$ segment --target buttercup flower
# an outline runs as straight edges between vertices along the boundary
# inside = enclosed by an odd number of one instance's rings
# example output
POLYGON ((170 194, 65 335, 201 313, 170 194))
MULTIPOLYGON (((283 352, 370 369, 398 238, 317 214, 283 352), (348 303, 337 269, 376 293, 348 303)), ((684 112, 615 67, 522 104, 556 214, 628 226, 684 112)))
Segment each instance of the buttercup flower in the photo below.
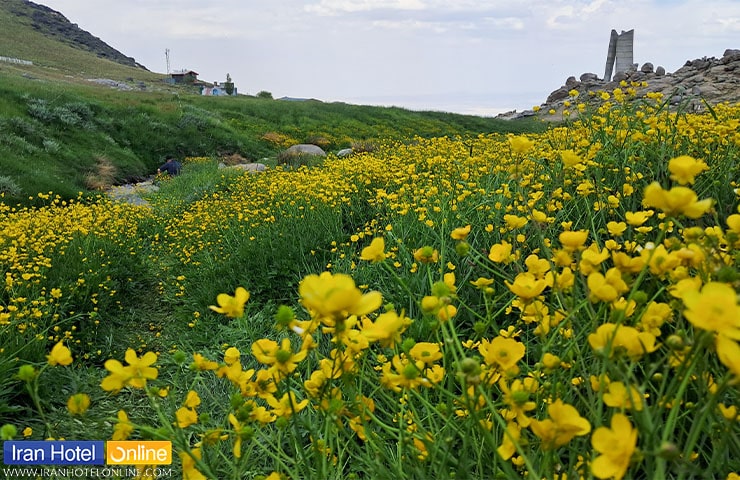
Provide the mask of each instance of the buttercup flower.
POLYGON ((112 436, 112 440, 124 440, 128 439, 131 434, 134 430, 132 425, 129 421, 127 414, 124 410, 119 410, 117 414, 118 422, 114 426, 114 431, 112 436))
POLYGON ((517 423, 513 422, 509 422, 504 433, 501 445, 497 448, 497 452, 503 460, 507 460, 513 456, 516 451, 516 446, 519 441, 521 434, 521 429, 517 423))
POLYGON ((371 342, 378 341, 382 346, 393 348, 394 345, 401 340, 401 334, 411 322, 404 314, 399 315, 394 311, 390 311, 379 315, 373 323, 369 320, 363 323, 361 333, 371 342))
POLYGON ((606 479, 610 478, 621 479, 625 476, 637 443, 637 430, 633 429, 629 419, 621 413, 615 413, 611 420, 611 427, 601 427, 595 430, 591 440, 593 448, 602 455, 595 458, 591 465, 591 471, 597 478, 606 479))
POLYGON ((695 326, 704 330, 713 331, 735 340, 740 340, 740 307, 737 303, 737 294, 733 288, 727 284, 716 282, 709 282, 699 291, 691 290, 684 293, 682 299, 687 308, 684 312, 684 316, 695 326))
POLYGON ((47 355, 47 360, 50 366, 54 366, 59 365, 66 366, 70 365, 73 361, 72 355, 70 350, 60 341, 53 347, 49 355, 47 355))
POLYGON ((523 358, 526 348, 524 344, 511 338, 506 338, 499 336, 491 340, 483 339, 479 345, 478 349, 487 365, 496 367, 503 371, 508 371, 515 367, 517 362, 523 358))
POLYGON ((643 203, 645 206, 658 208, 669 215, 684 215, 689 218, 696 219, 702 216, 712 207, 713 199, 707 199, 699 201, 696 193, 688 187, 674 187, 667 191, 663 189, 658 182, 653 182, 645 189, 643 203))
POLYGON ((546 280, 542 279, 538 279, 530 273, 525 272, 517 275, 513 283, 505 282, 508 287, 511 291, 525 302, 533 299, 540 295, 548 285, 546 280))
POLYGON ((494 244, 491 248, 488 257, 492 262, 499 263, 510 263, 514 259, 512 255, 512 245, 506 241, 502 240, 499 244, 494 244))
POLYGON ((566 231, 559 234, 559 240, 564 249, 570 251, 574 251, 580 249, 585 243, 588 236, 588 231, 566 231))
POLYGON ((454 229, 451 233, 451 238, 455 240, 465 240, 470 232, 471 228, 471 225, 467 225, 467 226, 454 229))
POLYGON ((421 263, 436 263, 439 259, 439 252, 435 249, 430 246, 425 246, 416 250, 413 255, 415 260, 421 263))
POLYGON ((332 319, 336 317, 346 317, 350 315, 363 316, 376 310, 382 305, 382 294, 374 291, 363 294, 356 286, 352 277, 342 274, 333 275, 329 272, 325 272, 320 275, 310 275, 304 278, 299 287, 299 293, 301 297, 301 303, 318 318, 332 319))
POLYGON ((90 398, 87 394, 83 393, 78 393, 69 397, 67 404, 68 411, 73 415, 81 415, 86 412, 90 405, 90 398))
POLYGON ((222 293, 217 295, 217 300, 218 306, 209 306, 210 309, 214 311, 225 315, 231 318, 238 318, 242 316, 244 312, 244 306, 250 296, 249 292, 242 287, 237 287, 234 296, 222 293))
POLYGON ((360 259, 368 261, 372 263, 376 263, 381 262, 386 259, 385 248, 385 243, 383 237, 377 237, 372 240, 371 244, 363 249, 361 253, 360 259))
POLYGON ((634 387, 630 386, 626 386, 623 382, 610 382, 607 386, 607 390, 603 395, 603 400, 606 405, 612 407, 624 409, 633 409, 640 412, 643 408, 643 398, 639 391, 634 387))
POLYGON ((155 367, 151 367, 157 360, 157 355, 152 352, 147 352, 140 359, 132 348, 128 348, 125 354, 125 359, 129 365, 124 367, 118 360, 112 359, 107 360, 103 366, 111 373, 101 381, 101 388, 107 391, 119 392, 124 386, 130 386, 136 388, 145 388, 147 380, 157 379, 158 371, 155 367))
POLYGON ((573 150, 564 150, 560 152, 562 161, 565 167, 569 168, 574 167, 582 163, 583 159, 576 154, 573 150))
POLYGON ((587 419, 581 417, 577 410, 571 405, 563 403, 561 399, 558 399, 548 406, 548 413, 550 418, 540 421, 533 418, 529 426, 533 433, 541 439, 543 448, 547 450, 553 449, 565 445, 569 442, 576 436, 580 436, 588 434, 591 430, 591 426, 587 419))
POLYGON ((253 343, 252 348, 252 352, 257 360, 261 363, 271 366, 271 368, 283 374, 287 374, 293 372, 297 366, 306 356, 308 352, 304 350, 294 353, 292 349, 290 339, 284 337, 279 346, 275 341, 268 339, 260 339, 253 343))
POLYGON ((684 155, 672 159, 669 161, 668 168, 671 174, 671 179, 682 185, 693 184, 697 175, 710 168, 702 161, 689 156, 684 155))
POLYGON ((533 141, 524 136, 513 136, 509 138, 509 144, 511 148, 514 153, 525 153, 531 149, 534 145, 533 141))

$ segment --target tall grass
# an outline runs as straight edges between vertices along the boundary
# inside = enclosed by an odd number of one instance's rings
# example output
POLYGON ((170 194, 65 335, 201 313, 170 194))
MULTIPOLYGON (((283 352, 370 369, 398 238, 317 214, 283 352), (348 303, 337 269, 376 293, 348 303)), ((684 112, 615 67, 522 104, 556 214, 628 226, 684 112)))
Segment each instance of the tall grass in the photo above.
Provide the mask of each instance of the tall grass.
POLYGON ((611 101, 592 107, 582 104, 582 120, 538 134, 403 139, 378 143, 373 151, 293 169, 274 167, 258 174, 217 169, 217 158, 202 157, 185 163, 182 175, 162 181, 148 208, 102 203, 63 205, 60 200, 40 209, 3 210, 3 255, 13 286, 2 296, 6 347, 31 344, 37 351, 19 361, 1 356, 9 373, 26 364, 24 379, 3 377, 4 420, 33 437, 108 438, 128 425, 130 438, 171 440, 181 458, 175 467, 187 478, 440 478, 732 478, 740 469, 738 440, 738 258, 740 219, 735 179, 740 141, 726 130, 740 118, 738 106, 717 105, 712 116, 667 113, 659 96, 632 103, 611 101), (128 346, 127 364, 155 361, 156 374, 141 387, 141 370, 104 368, 103 358, 123 359, 128 346), (68 367, 50 365, 43 357, 61 339, 75 359, 68 367), (67 411, 66 397, 85 392, 93 399, 86 412, 67 411), (35 240, 21 234, 31 226, 47 234, 35 240), (74 261, 56 262, 60 249, 74 261))

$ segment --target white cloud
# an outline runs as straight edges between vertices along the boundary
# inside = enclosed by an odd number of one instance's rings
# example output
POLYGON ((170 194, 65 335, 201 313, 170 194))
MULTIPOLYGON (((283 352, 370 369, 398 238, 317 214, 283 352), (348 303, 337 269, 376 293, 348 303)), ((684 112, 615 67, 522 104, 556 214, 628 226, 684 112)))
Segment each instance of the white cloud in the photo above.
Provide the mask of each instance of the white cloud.
POLYGON ((411 105, 415 108, 475 111, 526 109, 543 100, 570 76, 588 72, 603 73, 610 30, 635 30, 635 62, 650 62, 675 72, 688 59, 721 55, 726 48, 739 48, 740 0, 207 0, 34 0, 61 12, 74 23, 155 71, 164 71, 164 49, 170 47, 174 68, 186 67, 198 71, 205 80, 223 79, 229 71, 241 92, 271 91, 276 96, 312 97, 327 100, 382 99, 385 104, 411 105))
POLYGON ((318 4, 306 5, 304 9, 308 12, 329 16, 338 15, 343 13, 364 12, 376 10, 397 10, 406 11, 421 10, 425 9, 425 5, 423 1, 419 0, 321 0, 318 4))

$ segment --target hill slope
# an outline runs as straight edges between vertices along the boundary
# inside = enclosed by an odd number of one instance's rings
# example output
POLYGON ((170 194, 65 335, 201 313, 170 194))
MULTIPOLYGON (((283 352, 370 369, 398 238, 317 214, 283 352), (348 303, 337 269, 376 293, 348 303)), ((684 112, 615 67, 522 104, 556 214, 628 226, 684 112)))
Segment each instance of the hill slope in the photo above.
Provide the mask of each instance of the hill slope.
POLYGON ((0 55, 34 62, 28 65, 0 61, 0 193, 5 192, 5 203, 27 202, 38 193, 52 191, 68 198, 100 184, 94 179, 100 169, 107 169, 109 181, 119 183, 151 175, 166 156, 207 156, 237 153, 252 161, 274 156, 290 144, 314 142, 331 151, 350 146, 354 142, 374 141, 378 139, 410 139, 416 135, 424 137, 457 136, 471 139, 484 132, 529 130, 543 127, 535 122, 509 122, 489 118, 434 112, 414 112, 399 108, 371 107, 313 101, 291 102, 245 96, 229 97, 201 97, 196 87, 176 86, 165 83, 165 76, 147 71, 136 64, 122 64, 103 57, 102 50, 79 48, 79 38, 90 40, 93 35, 76 33, 60 13, 21 0, 5 0, 0 5, 0 55), (112 79, 108 83, 93 82, 92 79, 112 79), (67 38, 70 31, 76 39, 67 38), (49 30, 59 30, 51 36, 49 30))
MULTIPOLYGON (((4 0, 0 13, 5 11, 6 15, 0 14, 6 20, 11 19, 10 23, 3 21, 3 28, 0 32, 0 44, 5 46, 9 36, 18 31, 12 24, 17 23, 23 26, 30 26, 37 32, 50 39, 80 50, 91 52, 100 58, 107 59, 120 64, 147 70, 132 58, 127 56, 110 46, 100 39, 81 29, 77 25, 70 22, 63 14, 48 7, 25 0, 4 0)), ((36 56, 36 61, 43 60, 37 55, 51 52, 35 49, 30 45, 15 45, 20 50, 11 49, 4 55, 11 56, 15 53, 27 53, 31 56, 36 56)))

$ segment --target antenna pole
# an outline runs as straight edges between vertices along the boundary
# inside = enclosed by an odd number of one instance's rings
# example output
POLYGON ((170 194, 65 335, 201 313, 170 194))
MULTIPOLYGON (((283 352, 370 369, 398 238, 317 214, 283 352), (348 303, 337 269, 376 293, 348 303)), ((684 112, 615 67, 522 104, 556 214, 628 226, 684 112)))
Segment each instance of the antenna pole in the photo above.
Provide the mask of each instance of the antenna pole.
POLYGON ((170 74, 170 49, 168 48, 166 49, 165 50, 166 62, 167 74, 170 74))

